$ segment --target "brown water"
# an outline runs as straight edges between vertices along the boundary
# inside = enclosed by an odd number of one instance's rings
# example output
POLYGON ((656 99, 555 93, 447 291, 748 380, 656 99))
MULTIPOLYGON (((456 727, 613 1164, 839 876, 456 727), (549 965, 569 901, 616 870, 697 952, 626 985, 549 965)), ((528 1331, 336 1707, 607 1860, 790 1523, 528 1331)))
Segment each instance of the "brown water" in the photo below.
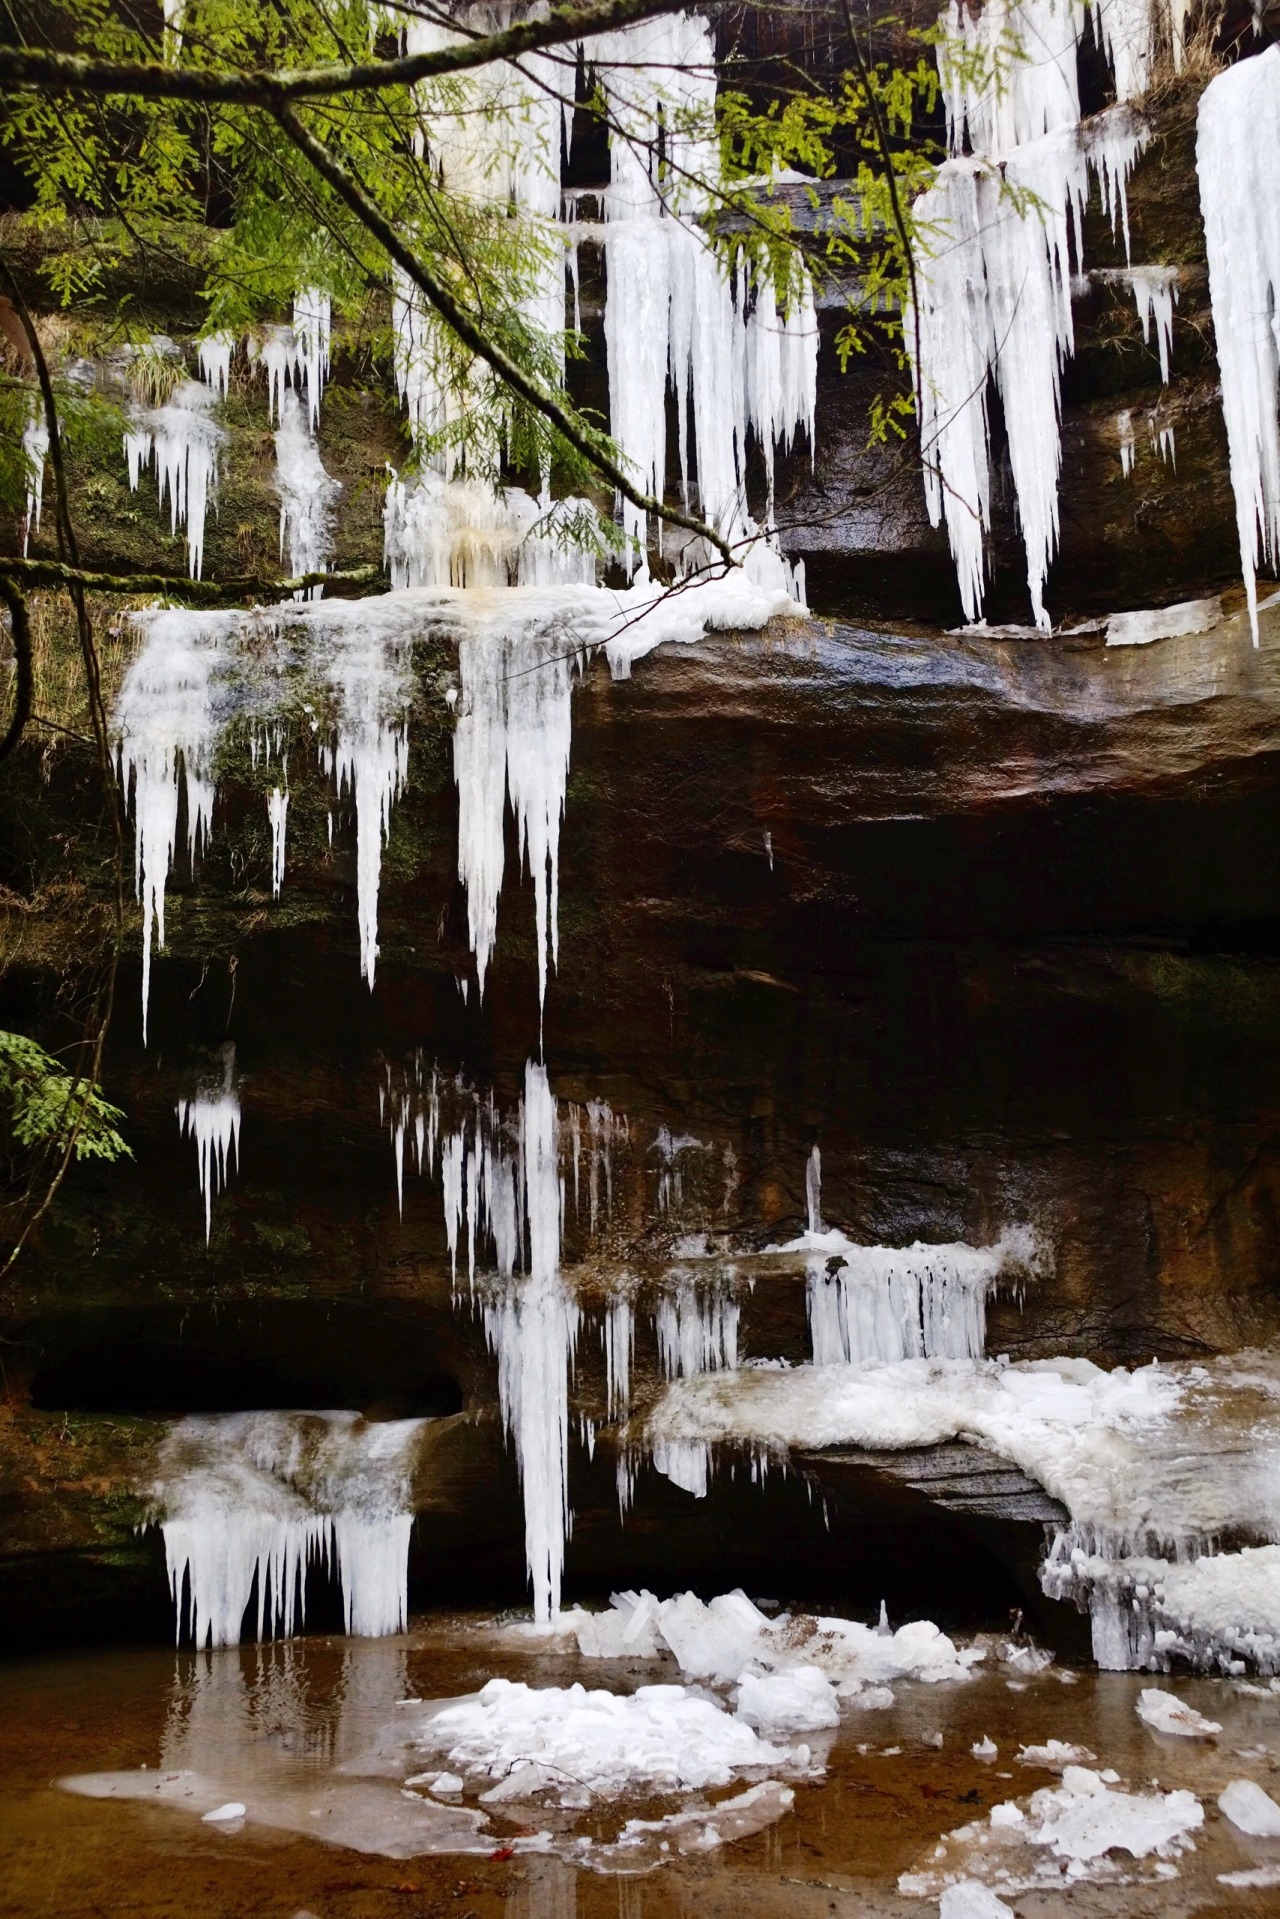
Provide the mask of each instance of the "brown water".
MULTIPOLYGON (((1136 1883, 1006 1894, 1017 1915, 1280 1914, 1280 1890, 1219 1885, 1217 1873, 1280 1864, 1280 1842, 1244 1839, 1217 1811, 1216 1795, 1230 1778, 1246 1777, 1280 1793, 1280 1695, 1250 1692, 1231 1682, 1050 1671, 1011 1683, 1008 1668, 985 1669, 967 1685, 900 1685, 892 1709, 846 1713, 821 1781, 798 1783, 793 1809, 767 1831, 636 1876, 601 1875, 547 1856, 502 1857, 521 1834, 515 1818, 493 1817, 492 1854, 391 1859, 256 1824, 221 1832, 176 1806, 73 1796, 55 1783, 67 1774, 183 1765, 245 1793, 302 1791, 305 1804, 372 1735, 404 1692, 423 1699, 472 1692, 495 1673, 539 1684, 607 1685, 618 1691, 675 1675, 647 1662, 624 1667, 502 1641, 475 1619, 434 1620, 396 1641, 308 1640, 210 1655, 123 1649, 16 1663, 0 1671, 0 1814, 6 1853, 0 1912, 27 1915, 139 1915, 139 1919, 362 1918, 377 1914, 406 1919, 740 1919, 745 1912, 791 1919, 934 1916, 938 1902, 901 1897, 896 1876, 924 1862, 940 1837, 1002 1801, 1057 1782, 1052 1773, 1016 1763, 1017 1748, 1055 1738, 1086 1746, 1129 1787, 1191 1788, 1204 1803, 1207 1822, 1169 1880, 1122 1860, 1136 1883), (1140 1689, 1160 1682, 1224 1726, 1214 1742, 1153 1735, 1133 1712, 1140 1689), (999 1756, 984 1763, 969 1750, 984 1735, 997 1742, 999 1756)), ((539 1826, 611 1837, 628 1815, 656 1816, 678 1806, 671 1798, 573 1814, 539 1814, 539 1826)), ((398 1783, 378 1785, 394 1807, 398 1783)))

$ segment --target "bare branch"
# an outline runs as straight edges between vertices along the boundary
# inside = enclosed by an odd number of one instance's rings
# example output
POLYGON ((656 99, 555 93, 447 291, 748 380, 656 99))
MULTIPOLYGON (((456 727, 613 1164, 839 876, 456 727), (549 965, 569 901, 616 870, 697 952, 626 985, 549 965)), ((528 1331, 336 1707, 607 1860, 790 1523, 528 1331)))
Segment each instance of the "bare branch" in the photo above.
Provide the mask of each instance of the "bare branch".
POLYGON ((10 578, 0 573, 0 594, 9 608, 16 673, 14 710, 0 745, 0 762, 8 757, 17 747, 31 714, 34 681, 30 627, 25 599, 10 578))
POLYGON ((477 36, 443 48, 391 60, 308 69, 237 72, 225 69, 186 67, 160 62, 110 62, 83 55, 0 46, 0 92, 35 89, 273 107, 290 100, 377 90, 480 67, 678 10, 685 0, 604 0, 604 4, 583 7, 553 6, 544 18, 523 21, 495 34, 477 36))

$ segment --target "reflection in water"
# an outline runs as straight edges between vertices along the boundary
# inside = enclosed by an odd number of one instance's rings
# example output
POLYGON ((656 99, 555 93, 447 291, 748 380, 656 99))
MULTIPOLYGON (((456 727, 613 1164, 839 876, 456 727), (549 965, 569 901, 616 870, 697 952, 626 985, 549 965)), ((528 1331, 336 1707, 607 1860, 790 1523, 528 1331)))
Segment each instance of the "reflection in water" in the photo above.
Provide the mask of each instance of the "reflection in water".
MULTIPOLYGON (((504 1919, 577 1919, 577 1870, 573 1865, 554 1857, 530 1859, 526 1876, 515 1888, 506 1902, 504 1919)), ((631 1919, 631 1911, 624 1914, 620 1904, 619 1919, 631 1919)), ((629 1881, 620 1881, 620 1887, 629 1886, 629 1881)), ((639 1919, 639 1909, 634 1907, 635 1919, 639 1919)))

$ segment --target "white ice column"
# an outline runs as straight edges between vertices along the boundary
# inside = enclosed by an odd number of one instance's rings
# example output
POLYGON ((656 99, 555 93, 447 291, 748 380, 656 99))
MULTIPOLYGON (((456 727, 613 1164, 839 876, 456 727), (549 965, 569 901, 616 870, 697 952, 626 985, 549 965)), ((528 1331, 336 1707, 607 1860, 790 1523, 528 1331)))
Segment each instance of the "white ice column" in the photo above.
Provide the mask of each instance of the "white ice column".
POLYGON ((1242 568, 1255 644, 1258 637, 1256 575, 1259 560, 1274 566, 1280 529, 1280 423, 1276 414, 1280 352, 1276 316, 1280 301, 1280 46, 1273 46, 1218 75, 1201 96, 1198 118, 1197 161, 1208 258, 1209 282, 1242 568))

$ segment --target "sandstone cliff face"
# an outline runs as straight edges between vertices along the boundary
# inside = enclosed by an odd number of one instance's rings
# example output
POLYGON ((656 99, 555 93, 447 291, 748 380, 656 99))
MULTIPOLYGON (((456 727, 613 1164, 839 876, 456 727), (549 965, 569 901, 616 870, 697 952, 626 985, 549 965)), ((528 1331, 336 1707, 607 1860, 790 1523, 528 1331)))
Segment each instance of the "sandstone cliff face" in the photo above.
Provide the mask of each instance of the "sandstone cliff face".
MULTIPOLYGON (((711 1517, 664 1481, 648 1482, 626 1531, 612 1503, 613 1448, 594 1313, 624 1272, 651 1298, 692 1233, 739 1252, 786 1238, 803 1226, 805 1159, 821 1143, 825 1216, 865 1243, 994 1239, 1011 1222, 1034 1226, 1048 1254, 1036 1282, 992 1303, 987 1349, 1026 1357, 1071 1351, 1110 1364, 1238 1348, 1277 1331, 1276 930, 1280 626, 1267 614, 1257 652, 1239 615, 1204 634, 1144 648, 894 635, 821 623, 657 653, 616 684, 597 660, 577 689, 561 868, 560 965, 550 984, 541 1041, 556 1096, 625 1116, 591 1228, 587 1183, 566 1197, 566 1263, 588 1307, 574 1405, 603 1425, 595 1465, 576 1453, 571 1581, 616 1580, 650 1552, 654 1579, 688 1580, 711 1555, 747 1578, 760 1537, 742 1481, 714 1496, 711 1517)), ((443 665, 426 673, 410 732, 410 788, 395 810, 382 872, 378 991, 359 981, 349 820, 327 841, 331 788, 305 760, 293 766, 287 887, 273 903, 263 797, 242 767, 223 778, 212 844, 191 879, 182 855, 169 892, 169 951, 154 969, 150 1052, 139 1048, 136 957, 123 965, 106 1085, 126 1110, 135 1163, 76 1176, 14 1280, 4 1323, 12 1354, 11 1495, 27 1516, 5 1576, 17 1628, 32 1628, 32 1582, 54 1549, 81 1569, 81 1593, 154 1589, 157 1545, 131 1539, 137 1507, 103 1518, 102 1497, 143 1481, 157 1416, 264 1403, 435 1415, 443 1424, 437 1471, 422 1500, 415 1592, 520 1591, 515 1467, 502 1448, 491 1361, 466 1297, 454 1301, 439 1182, 408 1173, 401 1217, 379 1087, 416 1052, 510 1108, 539 1035, 532 899, 509 877, 483 1005, 456 984, 469 971, 443 665), (174 1105, 230 1033, 243 1079, 242 1162, 216 1206, 207 1251, 191 1141, 180 1138, 174 1105), (81 1431, 117 1462, 95 1483, 74 1452, 81 1431)), ((856 1476, 826 1488, 844 1516, 829 1537, 800 1485, 766 1494, 815 1590, 874 1535, 879 1567, 897 1530, 904 1605, 924 1562, 915 1521, 885 1517, 856 1476)), ((75 925, 47 913, 26 960, 12 913, 7 1018, 57 1037, 58 985, 75 925)), ((740 1352, 799 1363, 808 1355, 802 1270, 742 1290, 740 1352)), ((57 870, 59 815, 74 840, 80 798, 65 761, 36 804, 11 810, 9 859, 35 882, 57 870)), ((1003 1549, 975 1562, 1022 1604, 1030 1568, 1003 1549)), ((649 1333, 636 1352, 638 1403, 659 1382, 649 1333)))

